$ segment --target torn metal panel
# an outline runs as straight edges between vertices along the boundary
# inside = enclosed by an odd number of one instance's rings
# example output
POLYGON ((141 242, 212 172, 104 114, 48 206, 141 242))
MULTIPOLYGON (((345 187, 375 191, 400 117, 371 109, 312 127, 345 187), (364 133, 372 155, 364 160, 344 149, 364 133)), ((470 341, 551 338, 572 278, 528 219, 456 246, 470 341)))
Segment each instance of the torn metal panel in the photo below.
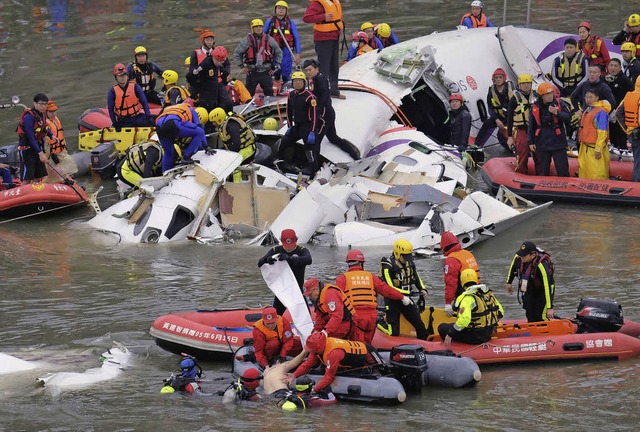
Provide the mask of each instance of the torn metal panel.
POLYGON ((218 198, 222 224, 226 227, 233 225, 247 225, 262 228, 269 226, 289 203, 289 193, 287 189, 280 189, 257 186, 252 182, 244 182, 240 183, 226 183, 219 193, 218 198))

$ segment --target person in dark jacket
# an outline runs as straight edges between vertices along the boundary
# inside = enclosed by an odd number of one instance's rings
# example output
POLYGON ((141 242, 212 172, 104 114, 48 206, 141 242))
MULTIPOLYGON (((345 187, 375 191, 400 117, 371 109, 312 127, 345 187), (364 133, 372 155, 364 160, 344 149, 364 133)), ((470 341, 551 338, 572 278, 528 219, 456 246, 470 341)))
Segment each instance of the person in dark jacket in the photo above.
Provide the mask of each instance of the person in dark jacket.
POLYGON ((600 66, 596 65, 590 65, 588 69, 588 80, 583 82, 578 85, 571 95, 571 100, 574 106, 579 108, 578 112, 581 116, 582 113, 588 106, 585 101, 584 95, 586 94, 587 90, 596 90, 601 97, 609 102, 611 106, 615 106, 615 98, 609 87, 601 77, 600 66))
POLYGON ((464 97, 460 94, 451 94, 449 98, 451 110, 449 114, 449 118, 451 134, 451 139, 450 144, 456 146, 460 151, 464 151, 468 147, 468 143, 471 126, 471 115, 464 105, 464 97))
POLYGON ((635 45, 640 45, 640 14, 635 13, 630 15, 623 25, 623 28, 612 40, 613 45, 621 45, 625 42, 631 42, 635 45))
POLYGON ((571 113, 562 109, 559 101, 554 97, 554 86, 544 81, 538 88, 539 97, 533 104, 529 114, 528 131, 528 140, 530 149, 535 156, 536 175, 551 176, 550 170, 551 160, 553 159, 557 176, 569 177, 568 160, 566 150, 567 145, 566 128, 565 124, 571 121, 571 113))
POLYGON ((487 96, 487 104, 489 116, 480 129, 477 134, 475 142, 478 147, 482 147, 486 141, 486 134, 495 127, 499 128, 496 134, 498 140, 503 147, 508 149, 506 133, 507 113, 507 107, 515 89, 514 83, 507 80, 507 74, 502 68, 498 68, 493 72, 492 79, 493 84, 489 88, 487 96))
MULTIPOLYGON (((622 72, 622 68, 620 60, 616 58, 610 60, 608 67, 608 74, 604 77, 615 98, 615 105, 611 105, 613 110, 621 103, 625 96, 629 91, 633 91, 634 87, 630 79, 622 72)), ((620 149, 626 149, 627 136, 618 122, 609 124, 609 137, 611 144, 620 149)))
MULTIPOLYGON (((265 264, 273 264, 276 260, 287 261, 295 277, 301 292, 303 292, 303 286, 305 279, 305 274, 306 266, 312 264, 312 258, 309 250, 301 246, 297 245, 297 235, 293 229, 286 229, 282 231, 280 239, 282 244, 271 248, 258 262, 259 267, 265 264)), ((277 297, 275 297, 273 305, 279 315, 282 315, 286 309, 277 297)))
POLYGON ((638 76, 640 76, 640 60, 637 59, 636 54, 637 50, 636 45, 632 42, 624 42, 621 47, 621 52, 623 59, 623 70, 624 74, 628 77, 634 86, 638 76))

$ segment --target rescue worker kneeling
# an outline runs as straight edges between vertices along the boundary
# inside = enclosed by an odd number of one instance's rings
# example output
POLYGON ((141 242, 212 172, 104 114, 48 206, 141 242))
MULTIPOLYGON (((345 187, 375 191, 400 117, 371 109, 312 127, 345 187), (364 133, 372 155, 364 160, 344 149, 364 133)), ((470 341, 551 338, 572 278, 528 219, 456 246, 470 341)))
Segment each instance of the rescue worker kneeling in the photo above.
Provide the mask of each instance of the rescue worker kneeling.
POLYGON ((481 344, 490 340, 499 320, 504 314, 503 308, 490 289, 483 284, 478 284, 478 277, 476 271, 472 269, 467 269, 462 272, 460 277, 465 291, 456 300, 452 309, 459 314, 456 323, 443 323, 438 326, 438 332, 443 340, 445 346, 449 346, 452 340, 463 343, 472 344, 481 344))
MULTIPOLYGON (((252 334, 254 343, 254 349, 256 361, 264 368, 277 362, 284 362, 294 348, 294 340, 290 320, 278 315, 276 309, 272 307, 268 307, 263 310, 261 319, 255 322, 252 334)), ((298 342, 298 353, 302 347, 298 342)))
POLYGON ((305 344, 305 351, 309 352, 309 356, 296 370, 294 374, 289 374, 287 378, 289 385, 297 378, 306 374, 313 368, 317 366, 321 363, 327 366, 323 378, 313 388, 313 392, 317 393, 331 391, 330 386, 338 372, 356 368, 362 368, 368 366, 382 365, 382 361, 374 348, 370 345, 361 342, 347 341, 342 339, 327 337, 321 332, 311 333, 305 344))
MULTIPOLYGON (((124 158, 118 166, 117 173, 118 179, 133 188, 137 188, 142 179, 162 175, 162 160, 164 152, 160 144, 154 141, 142 143, 133 145, 128 148, 124 158)), ((182 157, 182 151, 178 145, 174 143, 174 147, 177 158, 182 157)))
POLYGON ((224 109, 219 107, 212 110, 209 114, 209 121, 218 128, 218 140, 226 150, 237 152, 243 157, 243 164, 247 164, 253 161, 256 153, 256 136, 252 129, 239 114, 231 113, 227 114, 224 109))

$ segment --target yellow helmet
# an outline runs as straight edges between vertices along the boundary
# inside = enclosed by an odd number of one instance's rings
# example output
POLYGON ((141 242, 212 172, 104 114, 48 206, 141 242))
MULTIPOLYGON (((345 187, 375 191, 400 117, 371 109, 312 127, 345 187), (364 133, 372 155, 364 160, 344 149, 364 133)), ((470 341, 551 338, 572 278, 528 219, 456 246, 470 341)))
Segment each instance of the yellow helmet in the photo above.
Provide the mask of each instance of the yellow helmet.
POLYGON ((269 117, 264 120, 263 125, 263 130, 270 130, 274 131, 278 129, 278 122, 275 118, 269 117))
POLYGON ((191 61, 190 63, 190 61, 191 57, 186 57, 185 62, 184 60, 184 65, 186 66, 190 66, 191 61))
POLYGON ((166 86, 177 83, 179 77, 177 72, 176 72, 172 70, 166 70, 162 73, 163 83, 166 86))
POLYGON ((411 242, 405 239, 398 239, 394 244, 394 249, 393 253, 396 259, 399 259, 403 255, 407 255, 412 253, 413 249, 411 242))
POLYGON ((147 49, 143 46, 139 46, 134 49, 134 55, 143 54, 148 54, 147 51, 147 49))
POLYGON ((527 83, 532 83, 533 81, 533 80, 530 74, 522 74, 518 76, 518 84, 527 83))
POLYGON ((194 109, 198 115, 201 124, 203 125, 209 120, 209 116, 207 111, 206 108, 200 107, 198 107, 194 109))
POLYGON ((631 55, 635 55, 636 51, 636 47, 635 43, 631 42, 624 42, 621 46, 620 50, 623 51, 629 51, 633 54, 631 55))
POLYGON ((289 7, 288 3, 286 1, 280 0, 275 3, 274 7, 280 6, 284 7, 288 9, 289 7))
POLYGON ((386 23, 381 23, 378 27, 378 35, 381 37, 385 38, 389 38, 391 35, 391 30, 390 26, 386 23))
POLYGON ((255 27, 264 27, 264 22, 260 19, 255 19, 251 21, 250 28, 252 29, 255 27))
POLYGON ((305 81, 305 82, 307 81, 307 77, 305 73, 301 71, 297 71, 292 73, 291 78, 292 82, 295 79, 301 79, 305 81))
POLYGON ((469 284, 473 283, 474 285, 479 283, 478 282, 478 277, 477 272, 473 269, 464 269, 460 274, 460 281, 463 287, 466 287, 468 283, 469 284))
POLYGON ((363 31, 366 29, 371 28, 375 27, 374 26, 371 22, 366 22, 361 25, 360 30, 363 31))
POLYGON ((227 114, 223 108, 218 107, 218 108, 213 109, 209 114, 209 121, 215 125, 220 126, 224 121, 227 117, 227 114))
POLYGON ((640 15, 638 14, 633 14, 629 16, 628 21, 628 25, 631 26, 636 26, 640 25, 640 15))

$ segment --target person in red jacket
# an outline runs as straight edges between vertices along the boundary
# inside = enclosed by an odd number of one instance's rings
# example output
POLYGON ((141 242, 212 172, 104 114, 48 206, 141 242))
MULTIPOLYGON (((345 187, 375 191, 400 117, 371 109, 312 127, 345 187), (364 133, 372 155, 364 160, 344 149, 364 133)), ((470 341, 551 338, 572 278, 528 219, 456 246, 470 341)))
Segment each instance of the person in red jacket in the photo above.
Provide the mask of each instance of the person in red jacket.
POLYGON ((580 39, 578 43, 579 48, 588 60, 590 66, 595 65, 599 66, 602 78, 605 78, 607 68, 610 60, 610 55, 604 41, 598 36, 592 35, 591 30, 591 24, 587 22, 581 22, 578 26, 578 34, 580 39))
POLYGON ((311 278, 305 282, 304 287, 305 288, 304 295, 312 301, 315 309, 314 327, 312 332, 324 332, 326 336, 357 341, 363 341, 363 334, 353 322, 353 318, 356 313, 350 301, 338 286, 331 284, 326 284, 317 278, 311 278))
POLYGON ((363 253, 357 249, 353 249, 348 252, 345 260, 349 267, 347 271, 336 279, 335 284, 344 292, 356 311, 354 322, 364 333, 364 339, 365 343, 371 343, 376 329, 378 313, 377 312, 377 295, 381 295, 392 300, 400 300, 405 306, 412 303, 411 299, 400 292, 383 281, 375 274, 364 270, 363 267, 365 260, 363 253))
POLYGON ((453 315, 452 304, 458 296, 462 294, 464 290, 460 280, 460 275, 463 270, 470 268, 476 271, 478 275, 478 282, 480 279, 480 271, 476 259, 472 253, 463 249, 455 235, 449 231, 445 231, 441 236, 440 246, 443 254, 446 258, 443 265, 445 288, 445 311, 449 317, 453 315))
POLYGON ((272 307, 268 307, 263 310, 261 319, 254 324, 253 335, 255 355, 258 363, 265 367, 276 362, 282 362, 286 360, 286 356, 293 350, 294 342, 290 321, 277 314, 276 309, 272 307))

